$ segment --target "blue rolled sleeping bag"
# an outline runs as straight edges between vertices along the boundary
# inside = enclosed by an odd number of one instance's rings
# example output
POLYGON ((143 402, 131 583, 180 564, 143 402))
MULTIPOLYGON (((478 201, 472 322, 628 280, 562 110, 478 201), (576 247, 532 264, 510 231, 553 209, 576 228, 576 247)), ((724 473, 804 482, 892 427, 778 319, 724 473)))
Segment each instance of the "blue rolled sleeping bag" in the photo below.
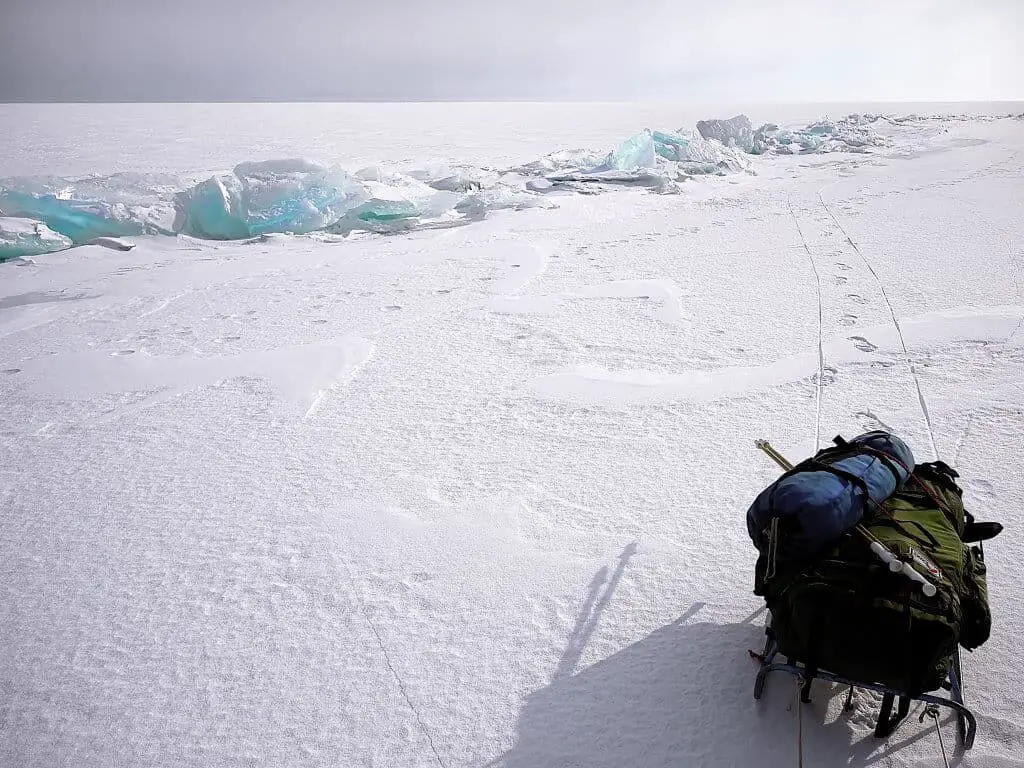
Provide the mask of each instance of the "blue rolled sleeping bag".
POLYGON ((815 457, 796 466, 759 494, 747 512, 748 533, 759 550, 763 550, 769 540, 765 532, 774 517, 779 517, 784 536, 780 537, 777 554, 780 559, 802 558, 817 554, 859 523, 867 507, 864 492, 872 503, 880 504, 890 497, 906 480, 915 463, 911 450, 902 440, 886 432, 874 431, 818 452, 815 457))

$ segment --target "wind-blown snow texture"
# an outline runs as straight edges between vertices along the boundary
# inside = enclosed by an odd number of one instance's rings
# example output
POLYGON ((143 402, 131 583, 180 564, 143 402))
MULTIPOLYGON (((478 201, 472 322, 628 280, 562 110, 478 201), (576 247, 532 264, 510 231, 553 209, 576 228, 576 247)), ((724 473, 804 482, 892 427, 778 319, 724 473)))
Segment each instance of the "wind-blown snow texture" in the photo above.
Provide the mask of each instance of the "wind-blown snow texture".
MULTIPOLYGON (((754 560, 743 512, 777 471, 752 445, 764 436, 794 461, 833 436, 879 427, 896 430, 923 460, 936 453, 961 471, 969 510, 1008 527, 986 550, 994 618, 993 639, 964 659, 968 699, 979 715, 979 741, 960 766, 1024 766, 1022 546, 1024 488, 1018 468, 1024 424, 1024 215, 1021 183, 1024 122, 974 118, 886 121, 886 144, 861 153, 741 155, 757 173, 712 174, 669 196, 621 186, 602 194, 531 195, 494 184, 480 158, 444 157, 450 137, 437 136, 436 162, 404 189, 482 197, 473 225, 385 237, 365 232, 255 235, 243 241, 122 234, 130 252, 92 245, 0 264, 0 766, 221 766, 680 767, 795 766, 797 719, 792 681, 774 678, 760 704, 750 697, 764 615, 751 589, 754 560), (558 208, 495 212, 486 195, 509 200, 556 199, 558 208)), ((803 715, 805 765, 933 766, 942 763, 934 732, 914 715, 885 743, 870 736, 877 698, 860 691, 852 713, 842 713, 842 692, 818 682, 803 715)), ((150 213, 134 220, 163 227, 158 166, 124 180, 150 213)), ((597 165, 568 153, 520 174, 535 185, 597 165)), ((505 169, 523 166, 505 132, 475 122, 505 169)), ((110 134, 105 157, 159 152, 162 142, 110 134)), ((396 186, 385 168, 359 182, 396 186)), ((52 173, 69 175, 58 147, 52 173)), ((0 155, 0 171, 27 161, 0 155)), ((212 176, 197 158, 193 182, 212 176)), ((948 748, 955 728, 942 720, 948 748)))

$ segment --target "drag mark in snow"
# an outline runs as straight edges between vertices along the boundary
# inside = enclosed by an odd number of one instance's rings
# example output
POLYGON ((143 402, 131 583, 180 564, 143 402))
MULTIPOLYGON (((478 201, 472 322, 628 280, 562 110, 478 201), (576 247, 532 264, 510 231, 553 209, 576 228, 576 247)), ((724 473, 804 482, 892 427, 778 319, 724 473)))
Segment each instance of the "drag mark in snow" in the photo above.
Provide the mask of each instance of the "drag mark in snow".
POLYGON ((395 680, 402 695, 415 717, 430 746, 436 760, 442 768, 447 768, 437 749, 430 731, 426 726, 419 712, 415 706, 402 680, 392 662, 383 639, 375 625, 370 619, 361 603, 363 616, 375 637, 382 653, 385 663, 395 680))
POLYGON ((403 681, 392 661, 386 645, 366 606, 366 602, 361 596, 358 591, 354 574, 348 561, 342 560, 343 565, 348 575, 350 587, 354 598, 359 607, 360 613, 376 640, 384 660, 385 664, 395 680, 401 694, 406 703, 412 712, 420 728, 427 740, 437 762, 442 768, 448 768, 438 751, 430 731, 426 726, 403 681))
POLYGON ((798 219, 793 208, 791 199, 787 199, 788 209, 797 229, 804 250, 811 264, 816 284, 817 306, 817 331, 818 371, 816 379, 816 404, 814 448, 813 453, 817 453, 820 445, 820 427, 824 370, 824 357, 822 333, 823 315, 822 297, 820 276, 815 262, 806 240, 798 219))
POLYGON ((871 263, 843 227, 835 215, 826 203, 820 190, 818 196, 820 203, 839 230, 847 242, 862 260, 875 280, 888 309, 899 338, 906 362, 914 382, 920 407, 928 434, 934 461, 939 458, 933 429, 927 405, 916 369, 910 357, 900 324, 895 314, 894 309, 883 284, 871 263))

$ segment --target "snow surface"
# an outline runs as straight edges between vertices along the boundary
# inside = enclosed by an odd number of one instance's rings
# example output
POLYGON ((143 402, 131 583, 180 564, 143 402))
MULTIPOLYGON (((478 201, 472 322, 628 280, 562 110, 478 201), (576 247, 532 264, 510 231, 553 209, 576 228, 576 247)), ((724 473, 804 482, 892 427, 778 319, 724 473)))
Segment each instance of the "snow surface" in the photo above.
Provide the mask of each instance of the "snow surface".
MULTIPOLYGON (((668 197, 636 188, 557 196, 557 206, 498 212, 464 227, 386 236, 267 235, 237 242, 146 236, 112 240, 0 266, 0 766, 588 766, 795 766, 798 723, 791 680, 773 678, 760 704, 750 697, 764 615, 751 589, 755 555, 745 530, 745 508, 777 472, 752 444, 763 436, 793 460, 834 436, 882 426, 898 432, 924 460, 936 453, 961 471, 968 509, 1008 528, 986 548, 994 622, 992 640, 964 659, 967 695, 980 720, 978 741, 959 766, 1024 766, 1024 594, 1019 587, 1024 491, 1019 459, 1024 442, 1024 122, 1005 118, 891 120, 887 144, 864 153, 753 157, 754 172, 696 179, 668 197)), ((187 124, 137 125, 133 106, 40 109, 38 146, 16 131, 0 156, 0 175, 116 173, 124 157, 156 159, 177 130, 176 168, 138 165, 139 173, 212 171, 187 124), (92 136, 81 125, 106 119, 118 129, 92 136)), ((916 711, 885 743, 870 736, 877 697, 859 691, 852 714, 841 712, 842 692, 819 682, 803 715, 805 765, 940 766, 938 740, 916 711)), ((457 166, 525 163, 559 146, 613 147, 639 125, 687 123, 633 119, 624 132, 620 113, 583 105, 588 134, 549 136, 543 152, 491 118, 456 128, 477 138, 468 158, 443 131, 417 139, 459 189, 457 166)), ((281 124, 299 120, 265 104, 268 147, 281 124)), ((380 144, 394 108, 385 104, 365 131, 380 144)), ((227 126, 252 107, 202 106, 227 126)), ((243 146, 234 162, 270 159, 243 146)), ((523 123, 545 111, 519 104, 523 123)), ((947 747, 955 728, 943 718, 947 747)))

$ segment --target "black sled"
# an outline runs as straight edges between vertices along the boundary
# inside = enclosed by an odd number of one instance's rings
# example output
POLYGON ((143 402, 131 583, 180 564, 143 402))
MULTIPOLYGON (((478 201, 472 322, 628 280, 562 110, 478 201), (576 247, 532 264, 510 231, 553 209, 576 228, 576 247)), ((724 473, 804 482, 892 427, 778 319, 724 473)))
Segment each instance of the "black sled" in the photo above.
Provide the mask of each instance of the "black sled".
POLYGON ((770 672, 785 672, 801 683, 801 703, 809 703, 811 686, 815 678, 850 687, 845 708, 849 709, 854 687, 874 691, 883 695, 874 733, 875 737, 883 739, 891 735, 908 715, 912 701, 919 701, 928 706, 949 708, 956 713, 958 742, 965 751, 973 746, 977 728, 976 718, 964 702, 959 648, 954 653, 942 688, 950 693, 948 697, 926 693, 912 694, 879 684, 850 680, 821 669, 813 669, 799 662, 777 661, 779 653, 777 643, 770 627, 770 613, 763 653, 750 652, 760 665, 754 684, 753 694, 756 701, 761 698, 770 672), (895 705, 896 713, 891 712, 895 705))

